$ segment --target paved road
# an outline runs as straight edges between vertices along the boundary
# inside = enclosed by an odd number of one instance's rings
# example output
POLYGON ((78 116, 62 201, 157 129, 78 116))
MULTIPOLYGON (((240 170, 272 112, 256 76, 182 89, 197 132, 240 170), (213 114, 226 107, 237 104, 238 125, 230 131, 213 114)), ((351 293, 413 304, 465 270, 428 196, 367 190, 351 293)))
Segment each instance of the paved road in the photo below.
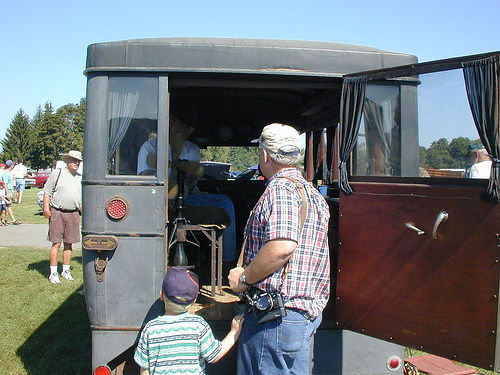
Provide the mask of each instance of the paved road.
MULTIPOLYGON (((31 224, 11 225, 13 224, 6 226, 0 226, 0 249, 6 247, 14 246, 27 247, 31 247, 50 248, 51 243, 47 239, 48 224, 31 224)), ((81 243, 72 245, 75 248, 81 248, 81 243)))

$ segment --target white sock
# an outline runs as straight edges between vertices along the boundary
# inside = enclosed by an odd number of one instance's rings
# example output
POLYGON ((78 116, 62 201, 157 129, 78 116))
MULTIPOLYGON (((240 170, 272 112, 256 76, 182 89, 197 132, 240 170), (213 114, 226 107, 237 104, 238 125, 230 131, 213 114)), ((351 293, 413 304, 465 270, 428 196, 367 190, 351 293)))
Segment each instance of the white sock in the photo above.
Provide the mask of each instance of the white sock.
POLYGON ((68 271, 69 273, 70 269, 70 265, 68 264, 63 264, 62 266, 62 270, 63 272, 68 271))
POLYGON ((57 265, 55 266, 50 266, 50 274, 58 273, 57 272, 57 265))

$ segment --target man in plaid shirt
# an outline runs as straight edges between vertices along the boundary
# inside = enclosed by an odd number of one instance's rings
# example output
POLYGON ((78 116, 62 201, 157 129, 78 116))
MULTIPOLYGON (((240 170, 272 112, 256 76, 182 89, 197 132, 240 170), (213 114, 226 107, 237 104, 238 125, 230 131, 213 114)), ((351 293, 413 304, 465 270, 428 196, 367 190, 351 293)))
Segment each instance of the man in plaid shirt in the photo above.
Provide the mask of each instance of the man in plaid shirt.
POLYGON ((243 293, 251 286, 267 292, 281 291, 287 315, 261 324, 254 315, 247 310, 238 348, 237 365, 239 375, 266 374, 309 374, 310 348, 313 336, 322 319, 322 312, 329 298, 330 284, 330 271, 328 237, 329 209, 324 199, 314 187, 306 182, 297 168, 300 158, 300 142, 298 132, 290 126, 276 123, 265 126, 259 139, 259 168, 268 181, 264 192, 255 206, 245 228, 246 242, 243 267, 236 267, 230 271, 229 282, 233 291, 243 293))

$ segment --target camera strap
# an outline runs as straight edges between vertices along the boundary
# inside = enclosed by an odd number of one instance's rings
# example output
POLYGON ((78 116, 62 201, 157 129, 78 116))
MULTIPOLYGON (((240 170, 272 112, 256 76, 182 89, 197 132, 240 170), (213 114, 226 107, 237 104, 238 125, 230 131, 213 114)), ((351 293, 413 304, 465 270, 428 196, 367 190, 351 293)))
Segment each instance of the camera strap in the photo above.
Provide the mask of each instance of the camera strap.
MULTIPOLYGON (((294 182, 301 196, 302 200, 301 215, 300 228, 299 233, 302 233, 303 227, 306 219, 307 211, 307 200, 305 195, 304 188, 303 184, 299 182, 294 178, 287 176, 280 176, 277 178, 285 178, 294 182)), ((243 242, 237 264, 237 266, 241 267, 243 266, 244 254, 248 237, 248 232, 245 232, 243 242)), ((289 259, 284 266, 282 277, 282 282, 279 289, 280 293, 285 279, 289 270, 291 261, 289 259)), ((250 226, 253 221, 255 214, 255 207, 251 212, 250 221, 249 219, 250 226)))

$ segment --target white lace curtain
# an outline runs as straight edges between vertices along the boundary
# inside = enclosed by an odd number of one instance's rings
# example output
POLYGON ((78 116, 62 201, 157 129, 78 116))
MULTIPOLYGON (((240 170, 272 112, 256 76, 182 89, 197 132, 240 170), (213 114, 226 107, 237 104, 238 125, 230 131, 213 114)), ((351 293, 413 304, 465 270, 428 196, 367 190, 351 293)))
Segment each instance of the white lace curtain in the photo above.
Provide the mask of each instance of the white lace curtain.
POLYGON ((136 109, 139 97, 139 93, 135 92, 124 93, 118 92, 110 92, 108 112, 110 120, 109 123, 108 150, 108 161, 111 159, 126 133, 136 109))

